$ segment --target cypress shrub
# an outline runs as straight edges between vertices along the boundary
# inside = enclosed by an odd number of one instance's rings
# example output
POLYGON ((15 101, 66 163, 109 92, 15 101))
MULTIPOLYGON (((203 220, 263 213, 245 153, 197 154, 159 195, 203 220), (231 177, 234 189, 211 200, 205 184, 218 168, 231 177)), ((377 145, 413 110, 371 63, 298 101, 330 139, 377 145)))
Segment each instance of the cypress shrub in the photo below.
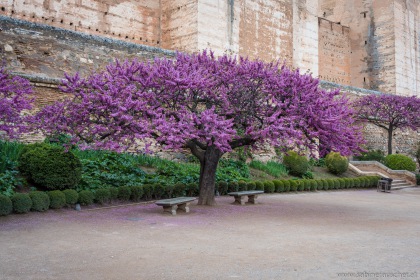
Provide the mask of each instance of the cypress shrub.
POLYGON ((288 151, 286 155, 285 155, 283 159, 283 163, 289 171, 290 174, 293 175, 301 177, 308 171, 309 167, 309 162, 305 156, 301 156, 296 153, 296 152, 292 151, 288 151))
POLYGON ((118 188, 118 199, 125 201, 127 201, 129 200, 131 195, 131 191, 130 187, 126 186, 122 186, 118 188))
POLYGON ((5 216, 10 214, 13 210, 13 205, 12 200, 8 197, 2 194, 0 194, 0 216, 5 216))
POLYGON ((284 192, 289 192, 291 188, 290 182, 287 180, 282 180, 284 187, 284 192))
POLYGON ((251 190, 249 191, 254 190, 256 189, 256 185, 255 182, 248 182, 247 185, 247 190, 251 190))
POLYGON ((232 182, 234 181, 228 183, 228 190, 229 194, 231 192, 237 192, 239 188, 238 183, 239 182, 232 182))
POLYGON ((275 186, 275 192, 278 193, 284 192, 284 186, 282 181, 280 180, 273 180, 273 182, 275 186))
POLYGON ((296 180, 297 185, 298 183, 297 187, 297 191, 303 191, 305 187, 305 180, 296 180))
POLYGON ((273 193, 275 190, 275 186, 273 182, 271 181, 264 181, 264 191, 267 193, 273 193))
POLYGON ((239 181, 238 184, 238 191, 247 191, 247 183, 244 181, 239 181))
POLYGON ((349 164, 348 159, 345 157, 340 155, 340 153, 334 152, 330 152, 325 158, 325 162, 327 167, 329 171, 330 172, 337 175, 341 174, 347 171, 349 164))
POLYGON ((292 191, 296 192, 298 187, 298 182, 297 184, 296 180, 289 180, 290 186, 290 191, 292 191))
POLYGON ((66 198, 66 204, 68 205, 72 205, 77 203, 79 195, 74 189, 67 189, 63 191, 63 192, 66 198))
POLYGON ((146 184, 144 185, 143 186, 143 199, 147 200, 151 200, 153 198, 154 192, 154 186, 151 184, 146 184))
POLYGON ((260 190, 264 191, 264 185, 261 181, 257 181, 255 182, 256 186, 256 190, 260 190))
POLYGON ((143 195, 143 187, 141 186, 131 186, 131 195, 130 199, 135 202, 136 202, 140 201, 143 195))
POLYGON ((29 212, 32 206, 32 201, 29 195, 25 193, 15 193, 11 198, 12 203, 13 207, 13 211, 16 213, 25 213, 29 212))
POLYGON ((218 182, 218 186, 217 184, 218 190, 220 195, 226 195, 228 192, 228 183, 224 181, 218 182))
POLYGON ((111 193, 109 189, 107 188, 102 188, 97 190, 96 189, 94 201, 102 205, 110 202, 111 197, 111 193))
POLYGON ((31 210, 34 211, 42 212, 48 210, 48 209, 50 205, 50 201, 49 197, 45 192, 37 191, 33 191, 29 193, 29 195, 32 201, 32 205, 31 210))
POLYGON ((94 198, 94 193, 88 190, 83 190, 79 192, 79 196, 78 201, 81 205, 89 205, 93 204, 94 198))
POLYGON ((65 206, 66 204, 66 198, 63 192, 59 190, 53 190, 55 191, 50 191, 49 190, 48 195, 50 199, 50 208, 55 209, 59 209, 65 206))
POLYGON ((312 179, 311 181, 310 179, 310 190, 312 191, 316 191, 318 186, 318 180, 316 180, 312 179))

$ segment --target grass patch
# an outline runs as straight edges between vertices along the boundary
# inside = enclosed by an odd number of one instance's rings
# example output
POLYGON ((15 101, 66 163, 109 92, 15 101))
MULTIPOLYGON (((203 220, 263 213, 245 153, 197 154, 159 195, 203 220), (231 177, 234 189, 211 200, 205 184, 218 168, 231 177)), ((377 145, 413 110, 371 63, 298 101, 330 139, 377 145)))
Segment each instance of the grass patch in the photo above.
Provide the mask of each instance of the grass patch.
POLYGON ((275 178, 282 178, 287 176, 288 172, 285 166, 282 164, 272 161, 268 161, 267 163, 263 163, 260 161, 251 161, 249 164, 250 167, 264 172, 274 177, 275 178))

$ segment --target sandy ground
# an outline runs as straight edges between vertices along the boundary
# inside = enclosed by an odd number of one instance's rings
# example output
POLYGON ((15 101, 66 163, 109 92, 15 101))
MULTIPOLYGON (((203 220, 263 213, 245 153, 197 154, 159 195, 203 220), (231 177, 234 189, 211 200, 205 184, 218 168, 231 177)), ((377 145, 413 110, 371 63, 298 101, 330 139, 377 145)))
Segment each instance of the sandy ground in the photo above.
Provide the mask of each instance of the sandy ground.
POLYGON ((385 278, 367 277, 366 273, 411 273, 405 279, 420 279, 420 187, 380 194, 374 190, 338 191, 292 194, 276 194, 260 196, 258 205, 232 205, 233 197, 217 197, 218 206, 212 207, 192 205, 190 213, 179 213, 176 217, 162 212, 162 208, 152 204, 147 204, 107 209, 74 211, 69 209, 0 217, 0 279, 210 279, 401 279, 398 274, 385 278), (339 275, 339 273, 364 273, 364 278, 359 275, 339 275))

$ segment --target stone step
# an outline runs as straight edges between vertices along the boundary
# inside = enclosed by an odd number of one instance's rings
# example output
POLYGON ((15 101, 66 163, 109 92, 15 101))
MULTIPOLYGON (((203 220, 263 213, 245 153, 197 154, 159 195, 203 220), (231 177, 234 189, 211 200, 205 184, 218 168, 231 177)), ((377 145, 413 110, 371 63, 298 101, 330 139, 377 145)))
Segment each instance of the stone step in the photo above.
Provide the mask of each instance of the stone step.
POLYGON ((391 189, 392 190, 399 190, 409 188, 417 187, 418 186, 407 184, 406 185, 400 186, 393 186, 392 184, 391 189))

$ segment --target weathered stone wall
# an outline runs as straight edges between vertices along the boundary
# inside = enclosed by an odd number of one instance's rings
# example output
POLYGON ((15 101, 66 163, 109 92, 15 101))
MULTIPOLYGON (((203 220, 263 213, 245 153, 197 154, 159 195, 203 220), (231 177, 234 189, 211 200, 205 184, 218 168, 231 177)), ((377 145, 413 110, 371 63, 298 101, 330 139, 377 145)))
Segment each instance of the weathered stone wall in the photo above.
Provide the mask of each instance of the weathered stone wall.
POLYGON ((319 77, 320 79, 344 85, 351 85, 351 62, 350 58, 351 50, 349 36, 349 27, 340 25, 325 19, 319 18, 319 77))

